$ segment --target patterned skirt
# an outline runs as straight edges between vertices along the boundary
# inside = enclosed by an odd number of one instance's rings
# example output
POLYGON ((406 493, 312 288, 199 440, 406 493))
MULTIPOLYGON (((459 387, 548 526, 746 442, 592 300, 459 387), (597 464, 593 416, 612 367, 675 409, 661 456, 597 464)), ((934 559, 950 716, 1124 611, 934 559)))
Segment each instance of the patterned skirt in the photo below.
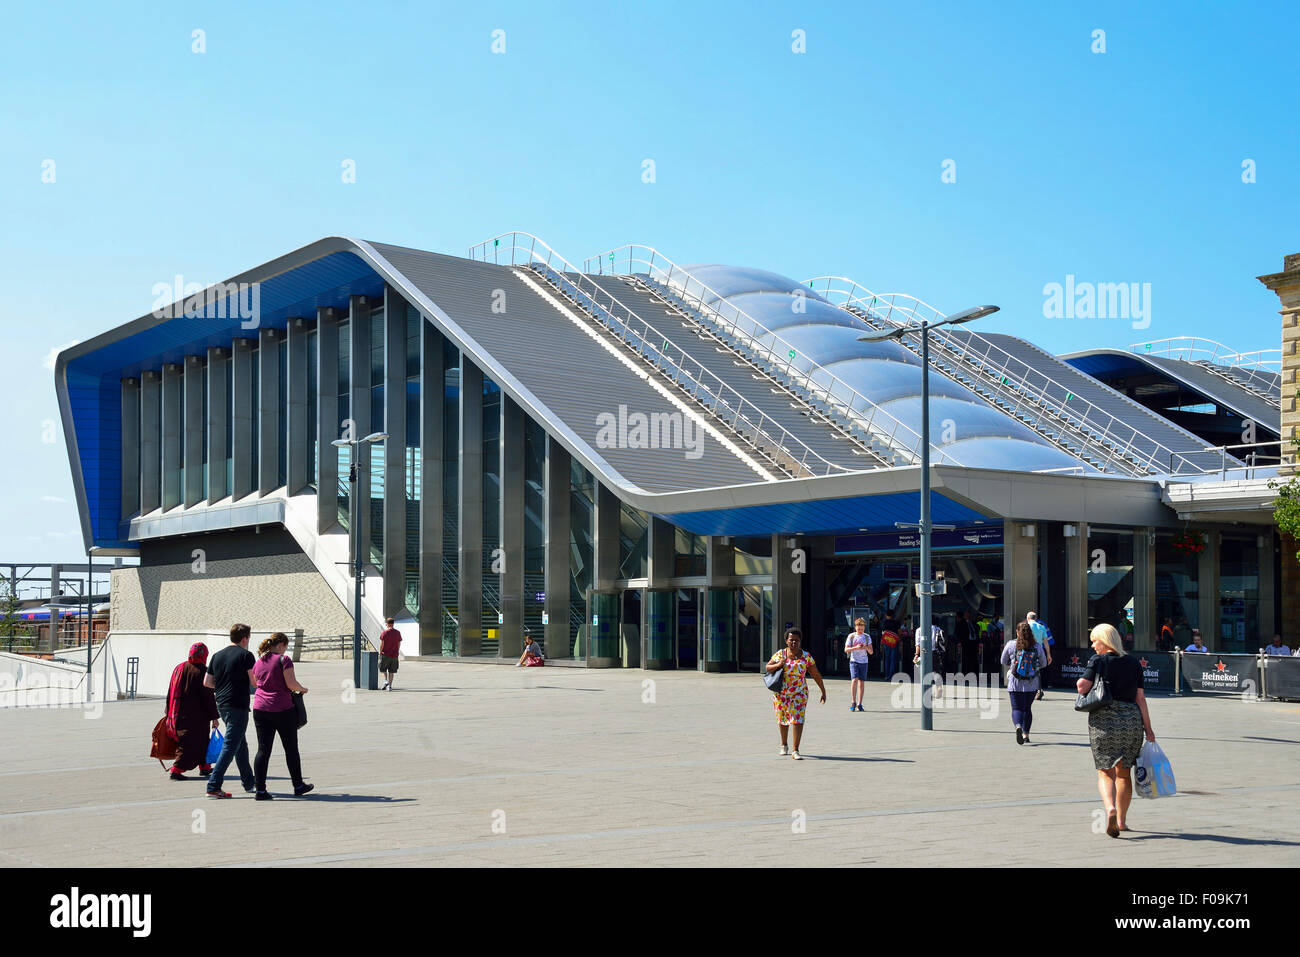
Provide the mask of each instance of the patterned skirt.
POLYGON ((794 693, 773 695, 774 709, 781 725, 803 724, 808 700, 806 683, 801 690, 794 693))
POLYGON ((1109 769, 1119 765, 1126 769, 1132 768, 1135 764, 1145 737, 1144 728, 1140 709, 1136 703, 1113 701, 1110 706, 1089 713, 1088 727, 1091 747, 1096 769, 1100 770, 1109 769))

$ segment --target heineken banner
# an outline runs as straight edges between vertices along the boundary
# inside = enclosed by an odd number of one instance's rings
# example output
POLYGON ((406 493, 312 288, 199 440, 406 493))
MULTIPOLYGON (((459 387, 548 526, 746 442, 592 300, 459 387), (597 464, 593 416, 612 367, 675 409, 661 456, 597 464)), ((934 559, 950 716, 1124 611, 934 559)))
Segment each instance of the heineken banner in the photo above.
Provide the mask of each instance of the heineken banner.
POLYGON ((1300 700, 1300 657, 1273 657, 1266 657, 1267 683, 1265 690, 1269 697, 1300 700))
POLYGON ((1128 653, 1133 657, 1137 658, 1143 670, 1144 682, 1144 689, 1148 691, 1173 693, 1177 690, 1175 686, 1175 662, 1173 653, 1150 651, 1135 651, 1128 653))
POLYGON ((1254 654, 1183 653, 1181 676, 1184 690, 1195 692, 1260 693, 1258 656, 1254 654))
MULTIPOLYGON (((1139 652, 1129 652, 1129 656, 1136 658, 1143 669, 1145 690, 1152 692, 1175 692, 1174 654, 1165 652, 1143 651, 1139 652)), ((1072 688, 1084 672, 1094 653, 1090 648, 1065 648, 1053 653, 1055 671, 1060 675, 1055 682, 1055 687, 1072 688)))
POLYGON ((1090 648, 1062 648, 1058 644, 1053 650, 1053 667, 1049 670, 1057 673, 1052 684, 1057 687, 1064 687, 1073 688, 1086 669, 1088 661, 1093 657, 1094 653, 1090 648))

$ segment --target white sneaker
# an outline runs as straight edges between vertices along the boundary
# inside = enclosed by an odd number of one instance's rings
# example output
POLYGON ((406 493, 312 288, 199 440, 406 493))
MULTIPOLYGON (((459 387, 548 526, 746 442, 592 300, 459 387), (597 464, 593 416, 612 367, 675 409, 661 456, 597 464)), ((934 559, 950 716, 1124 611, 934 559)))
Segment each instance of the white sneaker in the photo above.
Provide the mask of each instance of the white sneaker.
POLYGON ((780 751, 780 756, 789 756, 790 752, 788 745, 782 745, 780 751))
POLYGON ((794 760, 804 760, 797 750, 793 751, 791 755, 794 760))

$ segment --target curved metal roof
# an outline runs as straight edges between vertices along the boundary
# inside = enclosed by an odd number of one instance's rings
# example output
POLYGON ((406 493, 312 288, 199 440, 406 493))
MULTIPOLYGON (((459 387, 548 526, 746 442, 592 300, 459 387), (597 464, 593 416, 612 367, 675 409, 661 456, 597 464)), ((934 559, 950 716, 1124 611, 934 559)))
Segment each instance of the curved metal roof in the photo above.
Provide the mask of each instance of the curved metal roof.
MULTIPOLYGON (((734 320, 742 332, 763 342, 780 342, 797 353, 793 364, 816 382, 821 378, 833 392, 832 376, 884 410, 913 431, 920 433, 922 373, 920 358, 895 341, 859 342, 865 330, 853 317, 798 282, 770 271, 711 264, 683 267, 684 273, 713 292, 703 298, 711 305, 724 301, 742 313, 734 320)), ((932 369, 929 377, 931 442, 944 462, 943 452, 951 451, 951 460, 964 465, 1003 466, 1031 471, 1078 468, 1090 472, 1095 470, 1053 445, 970 390, 932 369)), ((682 286, 683 280, 675 276, 670 283, 682 286)))

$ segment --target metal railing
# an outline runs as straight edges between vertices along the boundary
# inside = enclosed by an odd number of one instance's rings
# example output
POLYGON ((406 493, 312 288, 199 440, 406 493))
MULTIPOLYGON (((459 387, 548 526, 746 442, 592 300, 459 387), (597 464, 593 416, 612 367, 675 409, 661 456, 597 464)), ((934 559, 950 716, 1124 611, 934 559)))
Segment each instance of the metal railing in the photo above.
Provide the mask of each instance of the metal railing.
MULTIPOLYGON (((919 464, 922 438, 920 434, 859 392, 856 388, 821 365, 802 355, 791 343, 756 320, 652 247, 632 243, 585 260, 584 271, 649 278, 651 284, 668 289, 682 306, 743 344, 750 354, 761 356, 768 365, 768 373, 779 380, 799 380, 805 392, 816 398, 810 401, 824 403, 830 411, 856 426, 873 443, 884 447, 882 453, 893 464, 919 464)), ((954 455, 931 443, 933 464, 961 465, 954 455)))
POLYGON ((535 236, 515 230, 470 248, 469 258, 498 265, 523 266, 542 277, 673 382, 714 417, 742 437, 783 470, 798 475, 848 474, 857 471, 827 460, 662 333, 535 236))
MULTIPOLYGON (((1167 462, 1174 474, 1205 472, 1204 466, 1188 457, 1194 454, 1170 450, 1163 443, 1076 394, 1063 385, 975 331, 940 328, 929 333, 941 351, 953 355, 990 381, 989 391, 1008 399, 1002 410, 1040 432, 1053 426, 1070 430, 1076 443, 1102 457, 1097 461, 1106 462, 1128 475, 1144 475, 1161 471, 1167 462)), ((861 311, 885 323, 899 327, 917 319, 932 322, 945 317, 938 309, 912 296, 899 293, 877 294, 846 277, 822 276, 805 282, 813 291, 871 325, 861 311)))
POLYGON ((1128 347, 1130 352, 1141 355, 1154 355, 1191 362, 1203 366, 1259 395, 1280 408, 1280 396, 1277 391, 1278 383, 1273 377, 1281 375, 1281 349, 1258 350, 1246 353, 1236 351, 1217 341, 1198 337, 1173 337, 1144 343, 1132 344, 1128 347))

